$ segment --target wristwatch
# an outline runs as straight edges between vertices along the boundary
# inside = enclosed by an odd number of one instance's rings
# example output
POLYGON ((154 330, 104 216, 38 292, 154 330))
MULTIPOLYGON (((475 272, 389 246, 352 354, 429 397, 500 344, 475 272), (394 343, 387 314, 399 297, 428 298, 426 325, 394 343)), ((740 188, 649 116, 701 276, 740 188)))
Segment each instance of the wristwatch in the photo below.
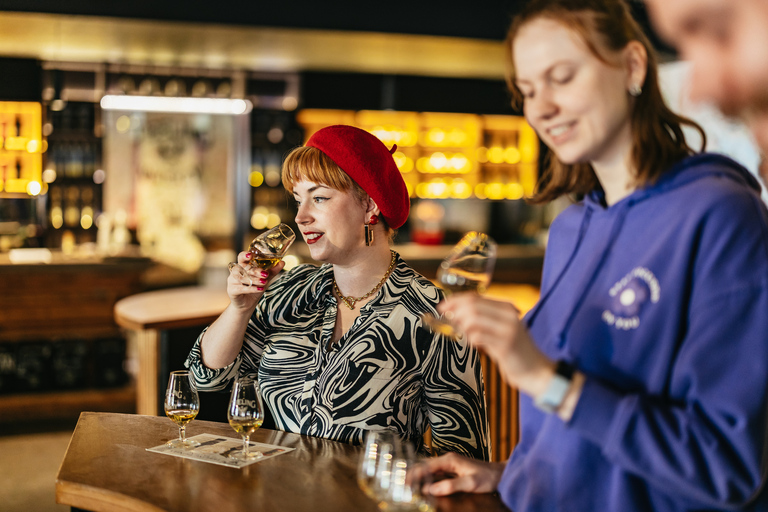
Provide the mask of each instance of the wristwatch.
POLYGON ((534 400, 534 405, 541 410, 550 414, 555 413, 561 405, 567 393, 571 386, 575 368, 563 360, 556 362, 555 373, 545 391, 534 400))

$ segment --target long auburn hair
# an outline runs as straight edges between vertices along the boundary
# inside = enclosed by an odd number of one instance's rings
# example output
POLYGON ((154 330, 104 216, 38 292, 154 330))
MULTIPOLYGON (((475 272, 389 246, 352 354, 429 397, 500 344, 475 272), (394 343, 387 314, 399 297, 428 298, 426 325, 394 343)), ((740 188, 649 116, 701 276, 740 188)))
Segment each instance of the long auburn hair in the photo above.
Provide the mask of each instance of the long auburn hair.
MULTIPOLYGON (((640 187, 651 184, 674 163, 696 152, 686 142, 682 126, 687 125, 698 131, 702 138, 701 152, 706 147, 706 136, 702 128, 694 121, 674 113, 665 104, 658 83, 658 62, 651 43, 631 14, 625 0, 531 0, 512 22, 505 41, 507 70, 506 81, 511 93, 513 106, 519 109, 523 107, 524 99, 515 82, 516 72, 513 58, 515 38, 525 24, 538 18, 551 19, 578 33, 594 56, 608 65, 615 66, 609 59, 610 54, 620 52, 632 41, 637 41, 644 46, 647 54, 647 68, 641 94, 631 103, 632 163, 635 170, 634 185, 640 187)), ((545 203, 567 194, 582 196, 601 187, 592 167, 588 162, 569 164, 562 163, 551 152, 534 196, 528 200, 533 203, 545 203)))

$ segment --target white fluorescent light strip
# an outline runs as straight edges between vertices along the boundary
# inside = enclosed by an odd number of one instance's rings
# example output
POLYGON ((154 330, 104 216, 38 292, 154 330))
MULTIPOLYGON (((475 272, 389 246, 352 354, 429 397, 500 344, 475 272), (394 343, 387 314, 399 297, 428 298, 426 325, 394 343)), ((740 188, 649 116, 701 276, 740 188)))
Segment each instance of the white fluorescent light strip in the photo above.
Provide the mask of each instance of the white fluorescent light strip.
POLYGON ((165 97, 145 96, 104 95, 101 100, 100 104, 103 109, 108 110, 155 112, 241 115, 249 113, 252 109, 252 103, 248 100, 238 99, 210 98, 165 97))

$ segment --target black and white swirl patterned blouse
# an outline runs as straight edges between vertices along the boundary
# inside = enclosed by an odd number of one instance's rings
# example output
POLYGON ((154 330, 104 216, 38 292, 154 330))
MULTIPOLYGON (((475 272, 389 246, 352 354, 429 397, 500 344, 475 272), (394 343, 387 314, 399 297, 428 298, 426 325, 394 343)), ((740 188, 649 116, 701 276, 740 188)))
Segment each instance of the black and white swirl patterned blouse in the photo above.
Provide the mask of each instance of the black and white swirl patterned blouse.
POLYGON ((352 327, 329 349, 337 314, 337 301, 332 292, 332 265, 300 265, 276 278, 265 293, 249 322, 242 350, 234 362, 225 368, 213 370, 202 364, 199 336, 185 364, 193 370, 199 389, 222 390, 229 387, 235 376, 257 373, 264 400, 282 430, 355 444, 361 443, 367 430, 391 429, 420 446, 427 424, 432 428, 432 449, 440 453, 451 451, 486 460, 489 456, 487 420, 479 354, 464 342, 455 342, 434 334, 423 327, 420 317, 425 312, 434 312, 442 292, 398 257, 395 269, 372 301, 363 306, 352 327))

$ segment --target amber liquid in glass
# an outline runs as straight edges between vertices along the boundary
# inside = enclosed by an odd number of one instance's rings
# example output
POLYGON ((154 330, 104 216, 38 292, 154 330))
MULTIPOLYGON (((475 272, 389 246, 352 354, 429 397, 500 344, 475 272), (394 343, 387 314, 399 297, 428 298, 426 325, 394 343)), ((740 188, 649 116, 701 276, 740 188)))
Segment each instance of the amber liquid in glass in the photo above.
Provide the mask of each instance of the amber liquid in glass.
POLYGON ((166 415, 175 423, 180 426, 183 426, 192 421, 197 415, 198 411, 191 409, 174 409, 170 410, 166 410, 166 415))

